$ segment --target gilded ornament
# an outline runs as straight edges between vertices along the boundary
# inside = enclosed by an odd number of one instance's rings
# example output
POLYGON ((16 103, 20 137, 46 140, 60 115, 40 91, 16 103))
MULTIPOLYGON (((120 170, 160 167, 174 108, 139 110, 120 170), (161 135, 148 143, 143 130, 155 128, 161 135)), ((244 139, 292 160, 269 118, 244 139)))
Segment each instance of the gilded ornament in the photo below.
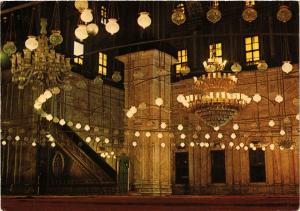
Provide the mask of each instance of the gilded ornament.
POLYGON ((288 22, 292 17, 292 13, 288 6, 286 5, 281 5, 279 8, 279 9, 277 13, 277 19, 282 22, 288 22))

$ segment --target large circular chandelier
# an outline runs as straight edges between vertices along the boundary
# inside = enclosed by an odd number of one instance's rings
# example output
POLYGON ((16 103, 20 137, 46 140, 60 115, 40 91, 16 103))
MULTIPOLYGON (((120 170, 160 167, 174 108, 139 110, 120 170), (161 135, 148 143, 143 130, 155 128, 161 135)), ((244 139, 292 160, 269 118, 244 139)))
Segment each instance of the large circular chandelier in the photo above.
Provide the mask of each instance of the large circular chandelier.
POLYGON ((221 72, 224 70, 226 64, 226 60, 224 61, 220 58, 213 57, 204 62, 204 66, 206 73, 198 78, 194 76, 194 88, 199 92, 186 96, 181 95, 176 99, 185 107, 191 112, 195 113, 208 125, 212 127, 219 127, 224 125, 231 120, 236 113, 241 109, 251 102, 251 98, 246 95, 242 93, 237 92, 233 93, 229 91, 233 90, 236 86, 237 82, 237 78, 234 74, 221 72))
POLYGON ((19 52, 12 54, 11 59, 11 64, 12 82, 17 83, 19 89, 23 89, 27 84, 32 84, 32 88, 36 88, 40 86, 44 86, 51 87, 61 85, 70 77, 71 69, 70 58, 65 58, 65 56, 59 53, 55 52, 54 47, 62 42, 62 37, 60 37, 58 41, 57 37, 54 40, 53 36, 61 36, 56 30, 52 35, 51 39, 47 38, 47 30, 46 32, 47 20, 43 18, 41 20, 41 33, 39 37, 30 36, 25 43, 26 47, 23 51, 23 55, 19 52), (47 41, 50 40, 50 43, 47 41))

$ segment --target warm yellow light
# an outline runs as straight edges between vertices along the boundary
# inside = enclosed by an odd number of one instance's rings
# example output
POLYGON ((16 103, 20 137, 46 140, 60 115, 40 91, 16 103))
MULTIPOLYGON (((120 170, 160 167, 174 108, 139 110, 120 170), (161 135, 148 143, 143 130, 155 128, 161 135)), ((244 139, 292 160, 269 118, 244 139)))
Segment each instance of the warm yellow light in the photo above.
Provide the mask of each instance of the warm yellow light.
POLYGON ((232 139, 235 139, 236 138, 236 134, 234 133, 232 133, 231 136, 232 139))
POLYGON ((140 132, 138 131, 136 131, 135 134, 136 137, 139 137, 140 136, 140 132))
POLYGON ((179 131, 183 130, 183 125, 181 124, 179 124, 177 128, 179 131))
POLYGON ((164 122, 162 122, 160 126, 163 130, 164 129, 167 127, 167 124, 164 122))
POLYGON ((238 130, 239 128, 239 126, 236 122, 233 126, 234 131, 235 130, 238 130))
POLYGON ((163 99, 161 98, 157 98, 155 99, 155 103, 158 107, 159 106, 163 105, 163 99))
POLYGON ((78 123, 75 125, 76 129, 80 129, 81 128, 81 124, 79 123, 78 123))
POLYGON ((269 124, 270 128, 271 127, 275 126, 275 121, 274 120, 270 120, 268 124, 269 124))
POLYGON ((88 137, 84 140, 88 143, 91 142, 91 137, 88 137))
POLYGON ((142 27, 144 29, 150 26, 151 24, 151 19, 148 12, 141 12, 140 15, 137 20, 138 25, 142 27))

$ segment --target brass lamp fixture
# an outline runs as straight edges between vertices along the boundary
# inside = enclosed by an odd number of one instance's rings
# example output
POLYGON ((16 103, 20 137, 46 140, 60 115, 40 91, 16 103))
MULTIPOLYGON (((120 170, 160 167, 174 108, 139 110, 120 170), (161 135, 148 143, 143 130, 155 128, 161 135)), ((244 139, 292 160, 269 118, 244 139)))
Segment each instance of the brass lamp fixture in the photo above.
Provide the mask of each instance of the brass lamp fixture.
POLYGON ((229 91, 236 87, 237 82, 237 78, 234 74, 228 73, 223 72, 226 64, 226 60, 224 61, 220 58, 215 58, 214 56, 203 63, 206 72, 198 78, 194 76, 194 86, 198 93, 185 96, 181 95, 177 97, 178 102, 182 103, 189 111, 197 114, 203 122, 212 127, 219 127, 225 124, 230 121, 237 112, 251 102, 251 98, 246 95, 242 93, 233 93, 229 91))
POLYGON ((173 11, 171 18, 172 22, 177 25, 178 25, 178 26, 183 24, 186 20, 185 9, 183 5, 179 4, 173 11))
POLYGON ((219 5, 218 1, 214 1, 212 6, 208 12, 207 12, 206 16, 209 21, 213 23, 216 23, 221 19, 222 15, 221 11, 219 9, 219 5))
POLYGON ((248 22, 252 22, 252 21, 256 20, 257 16, 257 12, 254 7, 255 3, 254 0, 246 0, 245 4, 245 8, 242 14, 243 19, 248 22))
POLYGON ((17 83, 19 89, 23 89, 27 84, 32 84, 34 89, 40 86, 45 86, 50 87, 52 86, 63 85, 66 80, 70 77, 71 69, 70 58, 65 58, 65 55, 55 52, 54 46, 62 42, 62 38, 60 34, 57 36, 48 38, 46 29, 47 25, 47 19, 41 18, 41 25, 40 36, 38 36, 37 41, 35 37, 31 38, 31 36, 26 42, 26 47, 30 47, 23 50, 23 55, 19 52, 12 54, 11 58, 11 62, 12 82, 17 83), (30 43, 32 38, 34 42, 30 43), (47 41, 50 40, 50 43, 47 41))

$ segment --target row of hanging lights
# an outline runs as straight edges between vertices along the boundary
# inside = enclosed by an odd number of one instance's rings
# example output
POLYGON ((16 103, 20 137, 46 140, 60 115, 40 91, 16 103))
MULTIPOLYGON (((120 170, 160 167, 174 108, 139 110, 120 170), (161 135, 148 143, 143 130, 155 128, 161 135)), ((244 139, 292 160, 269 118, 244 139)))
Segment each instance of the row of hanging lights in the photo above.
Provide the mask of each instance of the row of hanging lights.
MULTIPOLYGON (((253 0, 246 0, 245 3, 245 7, 242 13, 242 17, 245 21, 250 23, 257 19, 258 14, 255 8, 255 1, 253 0)), ((221 20, 222 14, 219 8, 219 4, 218 1, 213 1, 211 8, 209 10, 206 14, 207 20, 213 23, 216 23, 221 20)), ((276 15, 277 20, 281 21, 282 22, 288 22, 292 17, 292 13, 290 9, 287 5, 280 5, 276 15)))

